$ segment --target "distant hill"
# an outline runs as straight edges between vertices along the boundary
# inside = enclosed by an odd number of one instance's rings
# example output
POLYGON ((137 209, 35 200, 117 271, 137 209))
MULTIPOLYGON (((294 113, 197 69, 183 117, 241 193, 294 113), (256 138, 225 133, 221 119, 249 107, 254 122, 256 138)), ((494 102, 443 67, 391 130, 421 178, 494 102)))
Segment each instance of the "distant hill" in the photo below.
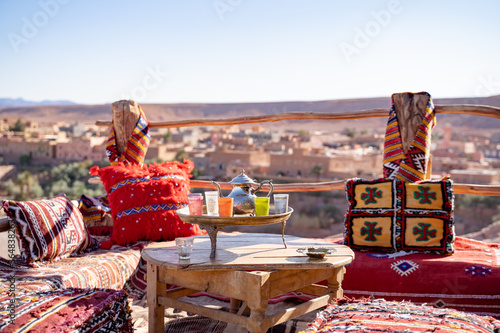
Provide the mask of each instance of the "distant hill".
POLYGON ((0 107, 22 107, 29 106, 52 105, 72 105, 77 104, 71 101, 62 100, 54 101, 46 100, 37 102, 35 101, 28 101, 21 98, 14 99, 10 98, 0 98, 0 107))
MULTIPOLYGON (((287 112, 337 112, 356 111, 390 107, 390 96, 381 98, 373 98, 351 99, 302 102, 235 103, 214 103, 210 104, 198 103, 163 104, 141 104, 146 116, 149 121, 170 121, 184 119, 197 119, 235 117, 282 113, 287 112)), ((0 118, 20 118, 36 120, 40 122, 52 122, 63 121, 71 123, 93 124, 98 120, 110 121, 112 116, 111 105, 46 105, 15 107, 0 107, 0 118)), ((372 128, 385 128, 386 118, 375 118, 362 120, 321 122, 307 121, 297 121, 282 123, 268 123, 267 126, 292 126, 307 129, 335 129, 347 127, 372 128)), ((471 127, 489 129, 500 129, 500 120, 484 117, 464 115, 444 115, 438 115, 438 123, 449 123, 456 127, 471 127)), ((490 105, 500 107, 500 96, 465 98, 434 99, 434 103, 439 105, 462 104, 490 105)))

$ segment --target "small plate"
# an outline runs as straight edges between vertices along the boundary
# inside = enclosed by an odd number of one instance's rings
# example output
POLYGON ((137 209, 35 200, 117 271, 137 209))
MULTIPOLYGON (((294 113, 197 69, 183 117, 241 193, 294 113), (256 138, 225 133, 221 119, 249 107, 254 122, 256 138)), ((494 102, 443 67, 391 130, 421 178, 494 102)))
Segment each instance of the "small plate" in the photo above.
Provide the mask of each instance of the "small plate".
POLYGON ((318 259, 323 259, 327 254, 331 254, 336 252, 337 251, 333 248, 323 247, 307 247, 303 248, 298 248, 296 251, 300 253, 303 253, 307 255, 311 258, 318 259))

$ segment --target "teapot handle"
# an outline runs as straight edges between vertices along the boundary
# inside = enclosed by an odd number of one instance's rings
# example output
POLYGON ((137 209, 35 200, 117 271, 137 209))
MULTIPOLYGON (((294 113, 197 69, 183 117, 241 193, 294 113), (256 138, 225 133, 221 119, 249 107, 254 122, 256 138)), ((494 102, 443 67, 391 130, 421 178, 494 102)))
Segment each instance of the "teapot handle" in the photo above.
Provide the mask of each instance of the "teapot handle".
POLYGON ((259 186, 253 193, 255 193, 257 192, 262 188, 263 184, 268 183, 270 184, 271 188, 271 190, 269 191, 267 196, 265 197, 270 197, 273 192, 274 187, 272 181, 273 180, 265 180, 261 182, 259 186))

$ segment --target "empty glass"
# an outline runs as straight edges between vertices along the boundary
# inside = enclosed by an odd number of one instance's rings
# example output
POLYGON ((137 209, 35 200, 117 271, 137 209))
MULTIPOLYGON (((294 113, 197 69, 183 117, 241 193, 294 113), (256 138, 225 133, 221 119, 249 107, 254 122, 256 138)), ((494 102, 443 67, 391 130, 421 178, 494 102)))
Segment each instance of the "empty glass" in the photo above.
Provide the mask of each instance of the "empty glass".
POLYGON ((175 240, 177 248, 177 252, 180 260, 190 259, 190 258, 192 251, 194 240, 192 237, 179 237, 175 239, 175 240))

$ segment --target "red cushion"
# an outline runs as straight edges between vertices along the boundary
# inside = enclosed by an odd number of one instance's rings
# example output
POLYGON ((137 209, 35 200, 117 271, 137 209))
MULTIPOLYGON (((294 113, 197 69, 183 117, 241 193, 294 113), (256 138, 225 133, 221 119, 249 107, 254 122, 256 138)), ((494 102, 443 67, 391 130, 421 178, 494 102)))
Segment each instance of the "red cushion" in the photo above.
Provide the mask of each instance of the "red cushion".
POLYGON ((22 257, 32 264, 38 266, 46 261, 52 261, 67 257, 73 254, 79 253, 88 249, 94 249, 98 243, 88 232, 82 216, 77 206, 72 203, 65 195, 61 195, 49 200, 29 201, 4 201, 3 206, 6 213, 10 218, 14 220, 17 232, 16 233, 22 257))
MULTIPOLYGON (((194 167, 190 160, 186 160, 184 163, 172 162, 160 164, 142 165, 131 164, 126 166, 122 163, 100 169, 95 168, 90 172, 97 172, 103 183, 108 196, 113 222, 113 230, 110 239, 112 243, 123 245, 132 244, 140 240, 157 241, 166 241, 181 237, 191 236, 201 234, 199 226, 182 222, 176 214, 176 210, 186 206, 190 174, 194 167)), ((110 245, 105 242, 102 246, 106 247, 110 245)))

